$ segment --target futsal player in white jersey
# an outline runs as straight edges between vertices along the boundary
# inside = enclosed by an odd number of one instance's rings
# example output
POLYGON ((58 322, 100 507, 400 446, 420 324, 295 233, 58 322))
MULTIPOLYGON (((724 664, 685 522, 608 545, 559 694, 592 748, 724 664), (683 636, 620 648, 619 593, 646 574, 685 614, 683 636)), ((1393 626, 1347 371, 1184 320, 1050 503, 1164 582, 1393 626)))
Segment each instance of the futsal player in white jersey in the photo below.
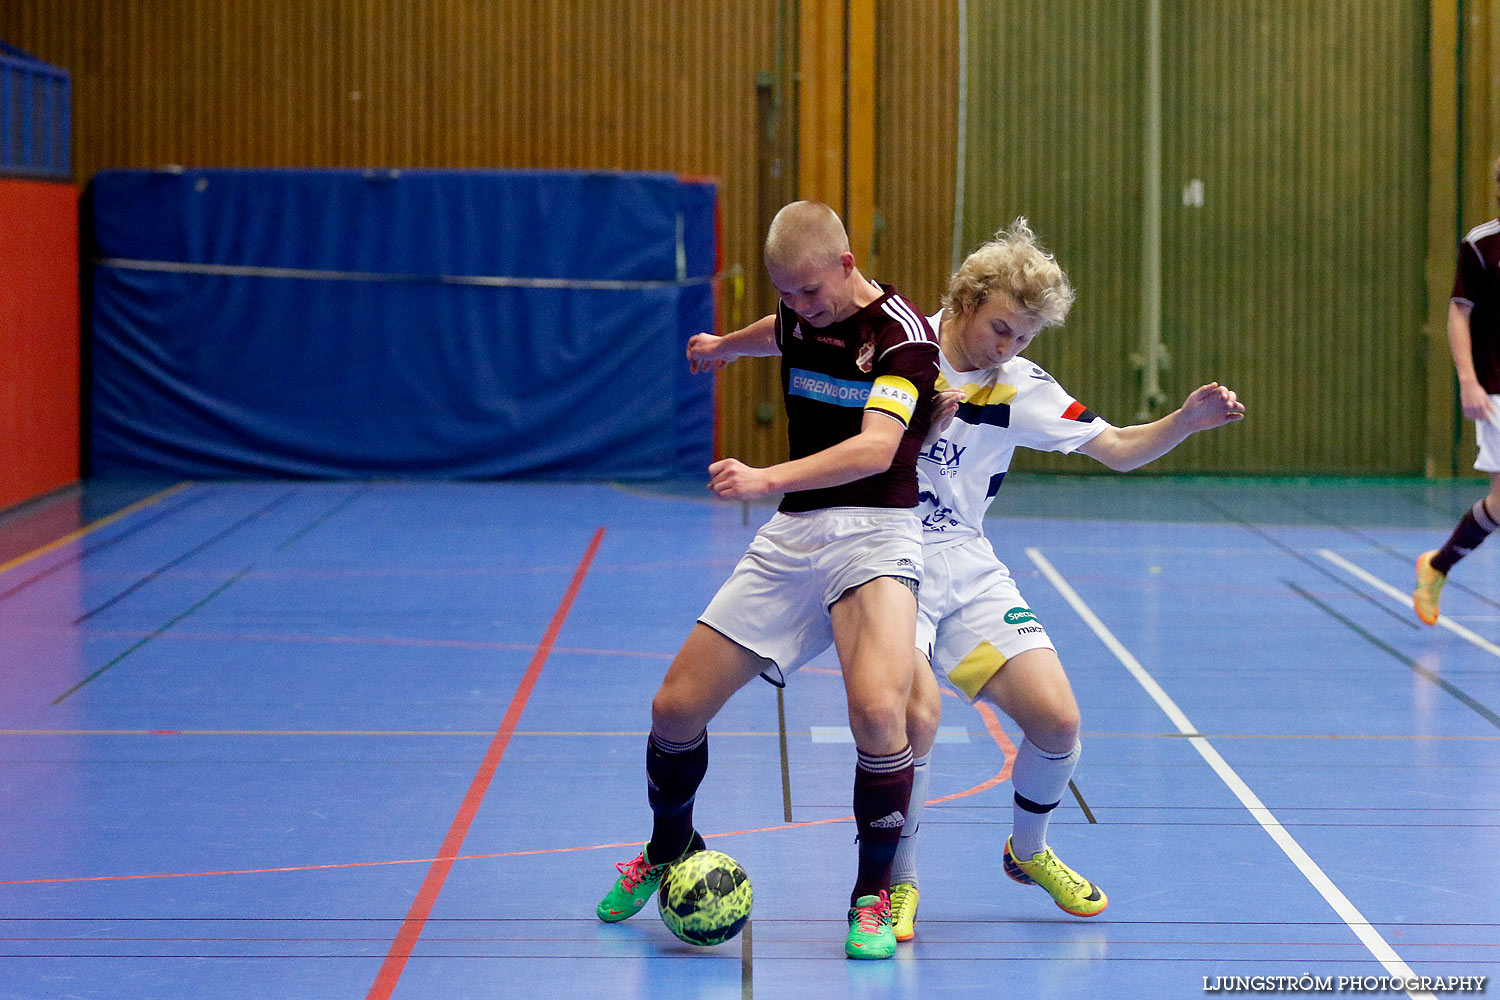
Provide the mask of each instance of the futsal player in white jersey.
POLYGON ((1060 908, 1079 916, 1094 916, 1108 905, 1105 893, 1062 863, 1046 844, 1047 821, 1067 786, 1079 758, 1079 709, 1053 644, 984 535, 983 520, 1018 447, 1085 454, 1118 471, 1129 471, 1162 456, 1195 432, 1240 420, 1246 411, 1234 392, 1214 382, 1194 390, 1177 411, 1151 423, 1115 428, 1070 396, 1049 373, 1020 355, 1043 328, 1063 324, 1075 294, 1056 260, 1039 246, 1025 218, 1020 218, 970 255, 951 278, 941 312, 929 319, 940 340, 939 402, 918 463, 924 563, 917 628, 919 660, 908 709, 908 735, 915 760, 913 790, 892 877, 891 903, 895 937, 912 938, 917 902, 916 844, 931 752, 941 711, 937 671, 973 702, 982 698, 1010 716, 1025 733, 1013 769, 1013 828, 1003 850, 1002 867, 1013 880, 1045 887, 1060 908))

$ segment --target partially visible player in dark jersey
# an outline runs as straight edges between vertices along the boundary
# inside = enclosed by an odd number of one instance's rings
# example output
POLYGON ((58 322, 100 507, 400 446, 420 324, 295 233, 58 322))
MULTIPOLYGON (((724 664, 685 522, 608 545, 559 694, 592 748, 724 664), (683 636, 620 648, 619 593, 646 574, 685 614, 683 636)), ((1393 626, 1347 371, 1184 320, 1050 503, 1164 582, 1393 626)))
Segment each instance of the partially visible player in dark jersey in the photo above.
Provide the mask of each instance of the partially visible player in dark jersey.
POLYGON ((722 337, 699 333, 686 348, 692 371, 713 371, 740 357, 781 355, 791 458, 763 469, 727 457, 710 465, 710 490, 723 499, 751 499, 784 492, 780 506, 694 626, 654 697, 647 751, 648 797, 654 816, 651 838, 639 857, 617 866, 621 875, 596 910, 605 922, 624 920, 644 906, 670 864, 704 845, 692 822, 693 799, 707 769, 707 725, 733 693, 760 674, 775 683, 834 644, 841 664, 857 755, 853 796, 859 864, 850 902, 846 956, 887 959, 896 951, 886 889, 911 790, 912 758, 905 731, 905 703, 912 683, 917 589, 921 579, 921 544, 915 460, 927 430, 938 358, 935 336, 917 309, 891 289, 867 280, 856 267, 841 221, 827 205, 796 201, 774 218, 765 245, 765 267, 782 300, 776 313, 722 337))
MULTIPOLYGON (((1420 620, 1431 626, 1438 622, 1440 593, 1451 568, 1500 526, 1500 217, 1473 228, 1461 241, 1447 324, 1448 341, 1455 366, 1464 416, 1475 421, 1479 450, 1474 467, 1489 474, 1490 491, 1466 512, 1442 548, 1424 553, 1417 560, 1413 607, 1420 620)), ((1500 158, 1491 167, 1500 202, 1500 158)))

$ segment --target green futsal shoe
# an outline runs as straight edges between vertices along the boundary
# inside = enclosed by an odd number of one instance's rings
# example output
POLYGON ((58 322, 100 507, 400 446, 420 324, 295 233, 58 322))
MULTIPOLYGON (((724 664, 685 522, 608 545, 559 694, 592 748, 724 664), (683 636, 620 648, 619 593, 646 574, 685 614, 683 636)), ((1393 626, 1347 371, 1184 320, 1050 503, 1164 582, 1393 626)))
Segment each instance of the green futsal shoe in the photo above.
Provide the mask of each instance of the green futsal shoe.
POLYGON ((889 893, 893 930, 896 941, 901 942, 911 940, 915 935, 914 927, 919 897, 916 885, 908 882, 901 882, 892 886, 889 893))
POLYGON ((867 895, 858 898, 848 912, 849 930, 846 942, 846 955, 853 959, 887 959, 892 957, 896 950, 896 940, 893 930, 888 892, 882 890, 878 896, 867 895))
POLYGON ((679 857, 670 862, 652 864, 647 861, 645 849, 631 861, 616 864, 620 874, 614 885, 599 903, 596 909, 598 917, 605 922, 619 922, 631 917, 642 908, 656 890, 662 877, 673 863, 705 849, 705 842, 695 830, 687 847, 679 857))
POLYGON ((1108 901, 1104 892, 1058 859, 1050 847, 1024 861, 1013 855, 1009 837, 1003 850, 1003 866, 1006 874, 1018 883, 1039 885, 1049 893, 1058 907, 1071 914, 1083 917, 1095 916, 1106 908, 1108 901))

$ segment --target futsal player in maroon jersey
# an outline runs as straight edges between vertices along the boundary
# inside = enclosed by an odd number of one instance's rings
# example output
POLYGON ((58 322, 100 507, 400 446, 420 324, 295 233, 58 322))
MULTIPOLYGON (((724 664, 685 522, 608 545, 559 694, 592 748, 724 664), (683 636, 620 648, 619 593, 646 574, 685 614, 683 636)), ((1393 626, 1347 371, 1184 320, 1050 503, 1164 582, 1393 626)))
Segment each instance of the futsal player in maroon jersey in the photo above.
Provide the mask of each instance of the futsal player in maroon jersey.
POLYGON ((782 208, 770 226, 764 249, 765 268, 781 299, 776 313, 722 337, 702 333, 688 340, 687 355, 692 372, 713 371, 741 357, 781 355, 781 379, 788 420, 789 460, 761 469, 728 457, 710 465, 710 490, 719 498, 748 500, 782 492, 780 505, 690 632, 653 699, 647 754, 648 799, 654 818, 651 836, 640 856, 617 866, 620 875, 596 911, 608 923, 626 919, 643 907, 671 863, 704 846, 693 824, 694 798, 708 766, 706 726, 735 692, 759 675, 780 686, 789 674, 833 644, 841 664, 857 758, 852 792, 859 853, 845 949, 849 958, 889 958, 895 951, 887 888, 912 784, 912 758, 905 731, 905 703, 912 683, 916 596, 921 577, 921 526, 913 511, 918 502, 916 459, 927 429, 937 367, 937 340, 920 312, 891 288, 868 280, 857 267, 842 223, 829 206, 803 200, 782 208))
MULTIPOLYGON (((1461 240, 1447 323, 1447 334, 1459 385, 1463 416, 1475 421, 1479 448, 1474 467, 1489 474, 1489 491, 1462 517, 1443 547, 1422 554, 1417 560, 1413 607, 1421 622, 1435 626, 1439 617, 1440 593, 1453 566, 1500 526, 1500 217, 1475 227, 1461 240)), ((1497 199, 1500 203, 1500 158, 1491 165, 1497 199)))

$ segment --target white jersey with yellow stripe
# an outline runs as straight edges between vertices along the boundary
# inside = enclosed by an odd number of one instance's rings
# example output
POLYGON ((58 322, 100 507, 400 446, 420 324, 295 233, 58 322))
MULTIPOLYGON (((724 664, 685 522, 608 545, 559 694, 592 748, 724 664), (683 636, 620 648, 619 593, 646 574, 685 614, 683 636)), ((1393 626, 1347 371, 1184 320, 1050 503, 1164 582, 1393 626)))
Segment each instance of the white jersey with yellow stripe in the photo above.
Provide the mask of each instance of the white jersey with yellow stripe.
MULTIPOLYGON (((983 535, 983 518, 1000 487, 1017 447, 1070 453, 1111 426, 1072 397, 1044 369, 1020 356, 993 369, 958 372, 940 351, 940 371, 935 388, 963 388, 965 396, 953 421, 938 440, 924 448, 918 457, 919 501, 917 512, 923 521, 923 547, 944 546, 951 541, 983 535)), ((939 329, 941 313, 930 320, 934 329, 939 329)))

